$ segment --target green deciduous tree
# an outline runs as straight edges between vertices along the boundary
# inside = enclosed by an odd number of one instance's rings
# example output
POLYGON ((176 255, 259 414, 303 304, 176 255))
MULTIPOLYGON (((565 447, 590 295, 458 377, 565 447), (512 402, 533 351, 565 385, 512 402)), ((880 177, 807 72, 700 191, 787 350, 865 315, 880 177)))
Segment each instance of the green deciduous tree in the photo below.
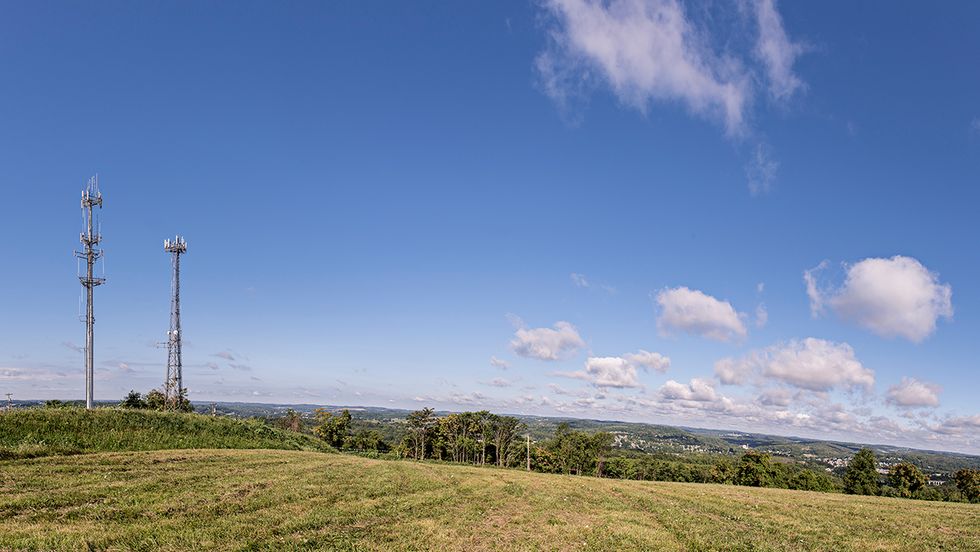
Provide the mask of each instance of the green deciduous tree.
POLYGON ((901 497, 910 498, 917 492, 926 486, 928 480, 917 467, 907 462, 903 462, 890 467, 888 477, 889 483, 893 486, 901 497))
POLYGON ((772 463, 771 456, 767 453, 762 453, 755 451, 748 451, 742 456, 736 469, 735 479, 735 483, 739 485, 759 487, 769 487, 776 486, 779 474, 778 469, 772 463))
POLYGON ((289 408, 284 415, 276 420, 276 425, 283 429, 296 432, 303 432, 303 423, 302 416, 293 409, 289 408))
POLYGON ((420 410, 412 412, 407 416, 406 421, 408 428, 407 438, 410 444, 410 452, 415 460, 421 460, 425 458, 426 452, 426 439, 432 434, 432 429, 436 422, 433 408, 425 408, 420 410))
POLYGON ((844 489, 847 494, 876 495, 880 494, 880 485, 876 465, 876 460, 872 450, 866 448, 860 450, 849 462, 844 475, 844 489))
POLYGON ((333 447, 342 449, 345 443, 349 438, 351 433, 351 413, 346 409, 342 410, 339 414, 335 414, 323 408, 317 408, 315 412, 316 425, 313 428, 313 433, 333 447))
POLYGON ((139 409, 143 409, 147 408, 147 404, 140 393, 132 389, 122 401, 121 400, 120 406, 124 408, 139 409))
POLYGON ((970 469, 966 468, 957 471, 954 475, 954 480, 957 488, 964 498, 972 502, 980 502, 980 469, 970 469))
POLYGON ((156 389, 153 389, 146 394, 146 403, 148 408, 155 410, 164 410, 166 406, 166 397, 162 392, 156 389))

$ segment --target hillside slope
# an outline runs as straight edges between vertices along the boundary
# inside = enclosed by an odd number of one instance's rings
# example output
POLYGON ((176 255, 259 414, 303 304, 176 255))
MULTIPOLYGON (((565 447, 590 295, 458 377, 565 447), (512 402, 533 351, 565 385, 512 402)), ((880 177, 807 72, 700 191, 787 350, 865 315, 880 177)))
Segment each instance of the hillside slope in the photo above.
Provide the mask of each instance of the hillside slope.
POLYGON ((310 436, 273 428, 258 422, 225 417, 216 417, 194 414, 103 408, 88 411, 78 408, 37 408, 16 410, 0 414, 0 458, 25 458, 58 454, 73 454, 87 452, 126 451, 197 448, 272 449, 326 451, 331 449, 320 441, 310 436))
POLYGON ((79 549, 356 550, 976 550, 980 541, 980 506, 715 485, 627 481, 530 473, 520 471, 399 461, 378 461, 344 455, 285 451, 223 450, 183 450, 151 452, 109 453, 0 462, 0 549, 73 550, 79 549))

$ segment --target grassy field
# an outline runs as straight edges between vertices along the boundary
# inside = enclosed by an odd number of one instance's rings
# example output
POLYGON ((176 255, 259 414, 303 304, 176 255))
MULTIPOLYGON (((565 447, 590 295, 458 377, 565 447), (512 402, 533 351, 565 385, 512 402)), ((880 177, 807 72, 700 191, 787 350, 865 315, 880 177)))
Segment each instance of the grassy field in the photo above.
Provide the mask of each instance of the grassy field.
POLYGON ((310 436, 272 428, 259 422, 214 416, 105 408, 88 411, 79 408, 17 409, 0 415, 0 459, 23 458, 62 454, 75 454, 87 452, 181 449, 195 448, 276 449, 322 451, 332 450, 319 440, 310 436))
POLYGON ((624 481, 450 465, 374 460, 338 454, 258 450, 182 450, 178 451, 107 453, 0 461, 0 550, 204 550, 423 550, 980 550, 980 506, 715 485, 624 481))

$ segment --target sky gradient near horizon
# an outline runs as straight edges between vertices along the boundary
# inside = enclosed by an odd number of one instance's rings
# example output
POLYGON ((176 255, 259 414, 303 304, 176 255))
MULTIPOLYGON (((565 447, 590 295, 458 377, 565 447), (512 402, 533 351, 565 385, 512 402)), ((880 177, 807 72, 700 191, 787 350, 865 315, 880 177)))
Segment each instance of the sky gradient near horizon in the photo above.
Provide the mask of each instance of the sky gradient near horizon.
POLYGON ((980 262, 976 249, 980 195, 980 4, 829 2, 818 5, 760 0, 685 3, 672 0, 527 0, 482 3, 10 2, 0 9, 0 154, 7 210, 2 222, 7 241, 0 281, 0 389, 18 399, 83 398, 83 333, 73 255, 80 229, 79 193, 90 175, 100 174, 107 285, 96 289, 96 400, 159 386, 165 370, 171 265, 161 242, 179 232, 189 243, 183 266, 184 377, 191 399, 446 408, 638 421, 874 442, 979 453, 980 262))

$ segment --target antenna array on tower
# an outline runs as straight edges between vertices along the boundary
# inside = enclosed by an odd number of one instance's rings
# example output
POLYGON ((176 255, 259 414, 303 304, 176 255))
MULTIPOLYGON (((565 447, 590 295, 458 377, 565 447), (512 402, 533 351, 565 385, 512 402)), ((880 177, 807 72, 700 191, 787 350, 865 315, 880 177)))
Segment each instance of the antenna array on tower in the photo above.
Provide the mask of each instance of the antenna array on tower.
POLYGON ((97 247, 102 238, 98 218, 94 211, 95 206, 101 209, 102 199, 98 184, 98 175, 90 178, 82 193, 81 206, 85 223, 85 231, 80 234, 80 240, 83 246, 82 251, 75 251, 75 256, 86 261, 86 272, 77 276, 85 289, 86 299, 86 313, 85 318, 86 328, 85 361, 86 389, 86 409, 93 409, 94 393, 94 313, 93 300, 95 287, 105 283, 105 278, 95 277, 95 263, 103 257, 103 251, 97 247))
POLYGON ((180 315, 180 256, 188 251, 186 241, 178 235, 172 240, 168 239, 164 241, 165 251, 171 253, 173 270, 172 275, 171 317, 167 343, 168 359, 166 378, 164 384, 166 403, 170 408, 176 408, 182 400, 184 391, 182 376, 182 341, 180 315))

